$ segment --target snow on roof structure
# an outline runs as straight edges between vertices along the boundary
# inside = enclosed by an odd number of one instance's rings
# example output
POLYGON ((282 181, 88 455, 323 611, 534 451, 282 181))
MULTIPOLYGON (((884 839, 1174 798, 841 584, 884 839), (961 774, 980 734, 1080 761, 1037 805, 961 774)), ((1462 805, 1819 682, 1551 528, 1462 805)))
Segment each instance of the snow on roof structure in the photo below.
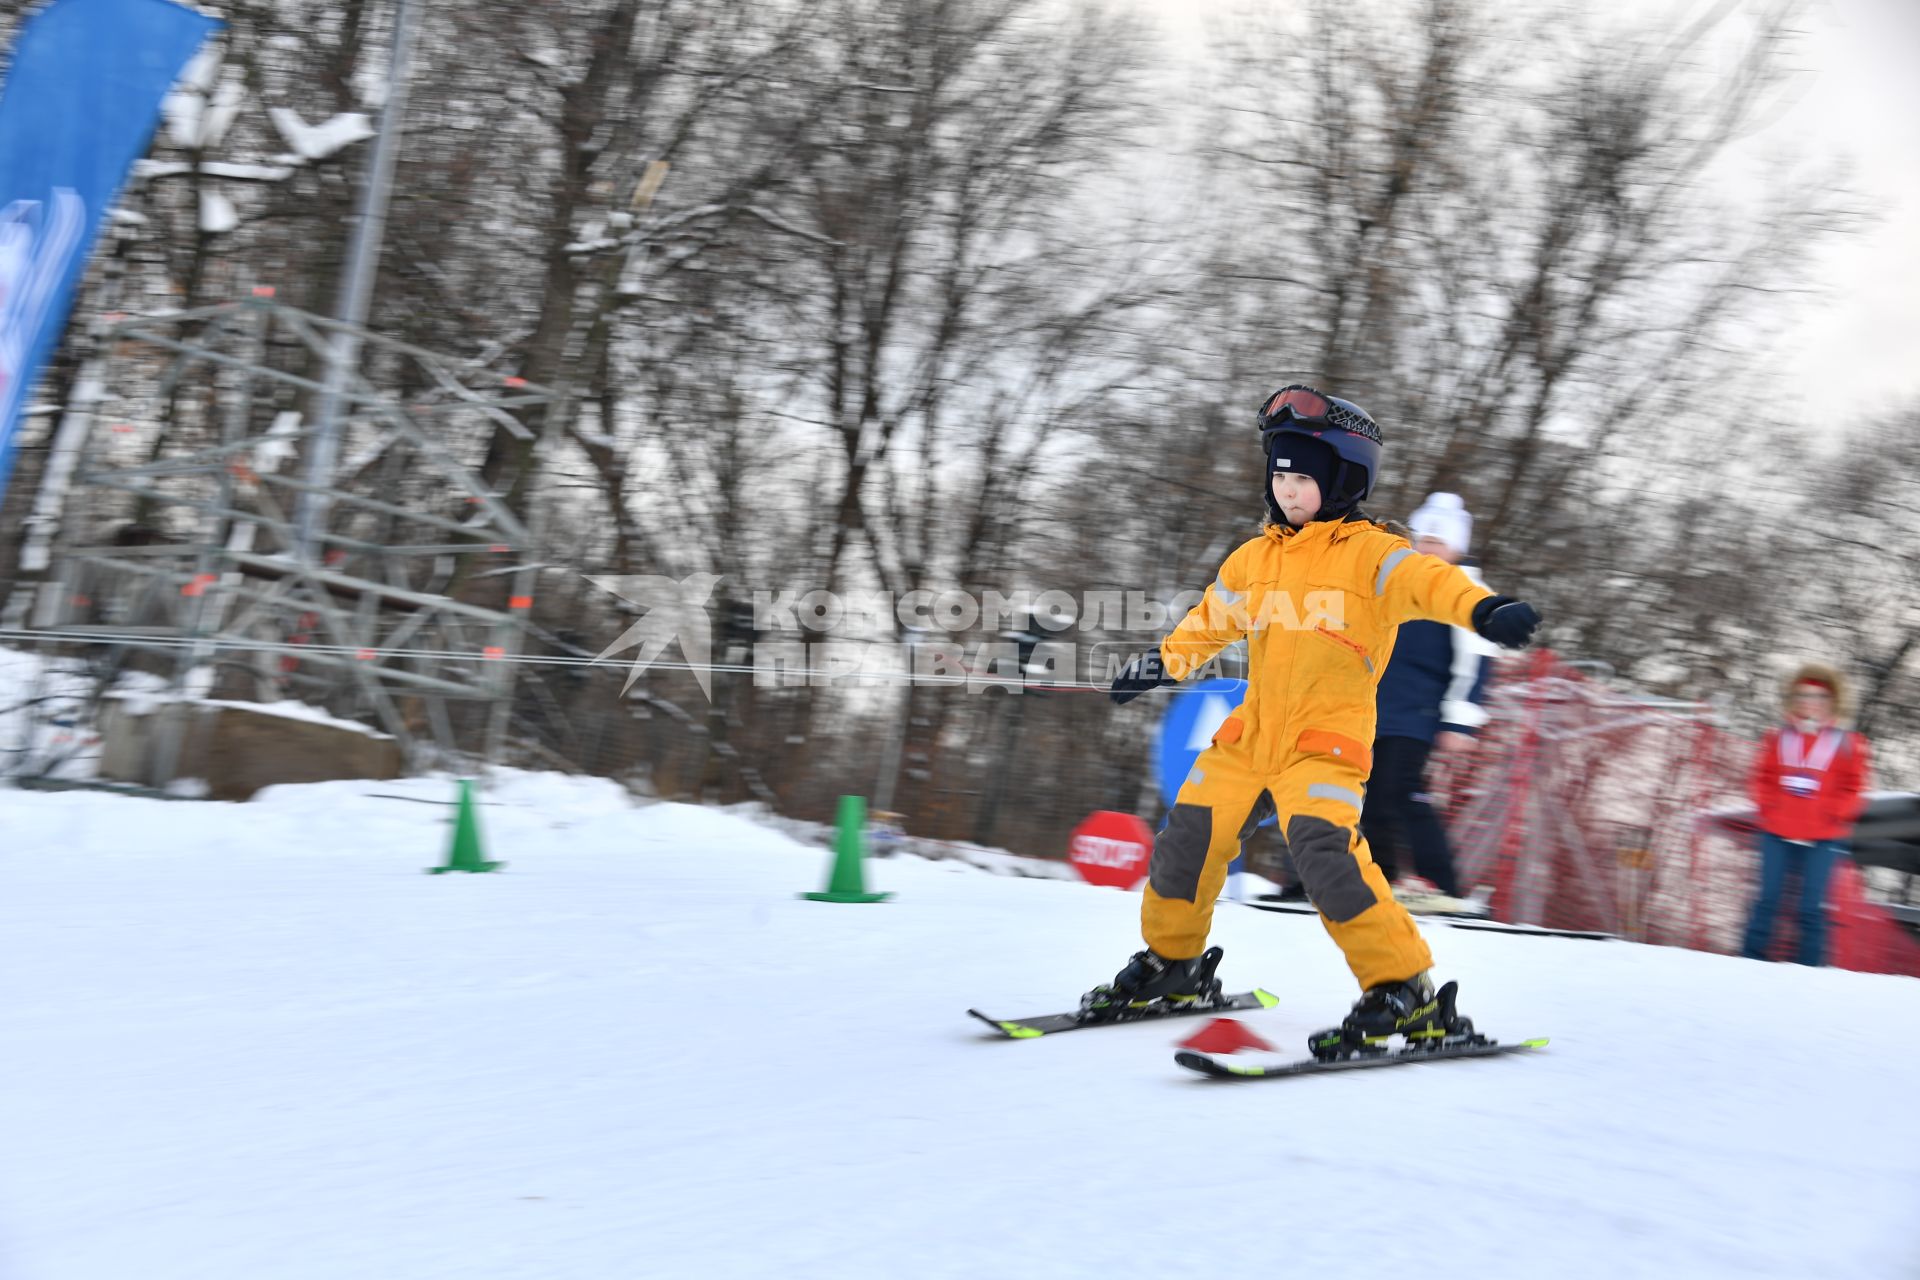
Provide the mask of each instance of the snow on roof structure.
POLYGON ((308 161, 322 160, 349 145, 373 137, 376 131, 366 115, 357 112, 341 113, 317 125, 308 126, 296 112, 287 107, 269 108, 269 116, 279 134, 299 156, 308 161))

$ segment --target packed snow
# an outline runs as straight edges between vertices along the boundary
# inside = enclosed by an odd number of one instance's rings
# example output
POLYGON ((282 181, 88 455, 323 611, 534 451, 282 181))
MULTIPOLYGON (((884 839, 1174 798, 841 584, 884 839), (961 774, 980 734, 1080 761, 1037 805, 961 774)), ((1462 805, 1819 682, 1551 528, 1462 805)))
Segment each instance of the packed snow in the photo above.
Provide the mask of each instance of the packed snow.
MULTIPOLYGON (((449 779, 273 787, 245 805, 0 790, 0 1133, 0 1274, 17 1280, 662 1277, 1268 1277, 1281 1275, 1895 1277, 1920 1276, 1919 981, 1638 946, 1424 927, 1483 1031, 1553 1041, 1537 1055, 1272 1082, 1206 1082, 1170 1061, 1192 1021, 1003 1040, 963 1014, 970 1004, 1007 1017, 1063 1010, 1137 946, 1135 895, 906 856, 868 862, 869 885, 896 895, 876 906, 801 901, 824 882, 830 854, 733 813, 635 801, 609 782, 509 773, 481 792, 480 822, 501 874, 426 876, 447 848, 449 779)), ((1243 1023, 1291 1051, 1355 995, 1338 953, 1313 919, 1222 903, 1215 920, 1230 986, 1267 985, 1282 1002, 1243 1023)))
POLYGON ((180 695, 168 689, 131 689, 105 694, 105 698, 122 704, 131 715, 141 716, 151 714, 162 706, 177 702, 186 702, 198 706, 227 708, 256 714, 303 721, 386 740, 389 735, 361 722, 334 716, 322 708, 292 699, 269 702, 245 701, 180 695))
POLYGON ((348 145, 373 137, 376 131, 365 114, 354 112, 337 114, 316 125, 309 125, 292 109, 274 106, 268 110, 269 118, 282 138, 303 159, 311 161, 324 160, 348 145))
POLYGON ((229 233, 236 228, 240 221, 238 213, 232 202, 220 193, 210 190, 202 190, 200 204, 200 230, 209 235, 229 233))
POLYGON ((257 182, 277 182, 291 176, 294 170, 291 166, 268 165, 253 163, 214 161, 205 161, 199 167, 201 172, 210 176, 257 182))
POLYGON ((181 74, 175 86, 162 101, 162 112, 171 142, 177 147, 188 150, 197 149, 202 142, 208 96, 212 92, 220 70, 222 55, 218 47, 205 47, 195 54, 181 74))

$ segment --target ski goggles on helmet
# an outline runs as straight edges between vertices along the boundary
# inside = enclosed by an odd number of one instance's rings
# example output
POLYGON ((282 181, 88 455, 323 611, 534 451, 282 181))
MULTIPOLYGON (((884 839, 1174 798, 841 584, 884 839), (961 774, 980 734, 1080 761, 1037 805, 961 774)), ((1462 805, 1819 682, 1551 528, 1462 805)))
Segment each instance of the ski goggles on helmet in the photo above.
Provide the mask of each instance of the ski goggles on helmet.
POLYGON ((1281 436, 1298 433, 1318 437, 1338 455, 1342 465, 1327 496, 1332 503, 1361 501, 1370 496, 1380 465, 1383 446, 1381 431, 1373 419, 1353 403, 1332 397, 1302 384, 1292 384, 1272 393, 1257 415, 1262 441, 1270 462, 1281 436))
POLYGON ((1283 421, 1283 414, 1294 422, 1309 425, 1329 426, 1361 436, 1377 444, 1382 441, 1378 425, 1355 406, 1339 401, 1303 384, 1293 384, 1276 391, 1263 406, 1258 421, 1263 434, 1279 428, 1283 421))

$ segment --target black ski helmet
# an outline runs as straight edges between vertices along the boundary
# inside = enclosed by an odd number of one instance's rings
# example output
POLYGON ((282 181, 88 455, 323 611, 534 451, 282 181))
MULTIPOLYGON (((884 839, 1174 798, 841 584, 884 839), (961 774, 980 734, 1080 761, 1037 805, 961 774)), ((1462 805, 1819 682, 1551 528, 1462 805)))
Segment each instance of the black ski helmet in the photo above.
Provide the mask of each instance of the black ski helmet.
POLYGON ((1339 471, 1330 491, 1323 491, 1321 515, 1344 516, 1369 496, 1380 467, 1383 445, 1380 428, 1360 406, 1301 384, 1289 384, 1264 399, 1257 419, 1267 464, 1268 482, 1264 487, 1267 509, 1274 523, 1286 523, 1272 497, 1270 476, 1284 436, 1308 436, 1331 448, 1339 461, 1339 471))

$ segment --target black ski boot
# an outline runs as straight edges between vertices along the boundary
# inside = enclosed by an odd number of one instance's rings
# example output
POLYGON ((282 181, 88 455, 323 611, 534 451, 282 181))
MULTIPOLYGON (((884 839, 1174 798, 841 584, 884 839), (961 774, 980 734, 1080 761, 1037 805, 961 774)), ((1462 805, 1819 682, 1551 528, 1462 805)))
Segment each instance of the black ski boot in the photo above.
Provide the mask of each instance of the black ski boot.
POLYGON ((1470 1020, 1456 1014, 1457 983, 1450 981, 1436 991, 1426 973, 1403 981, 1378 985, 1365 991, 1341 1025, 1309 1036, 1309 1049, 1316 1059, 1328 1061, 1387 1053, 1389 1037, 1397 1034, 1406 1037, 1405 1052, 1478 1042, 1470 1020))
POLYGON ((1223 984, 1213 976, 1224 952, 1216 946, 1189 960, 1168 960, 1149 950, 1137 951, 1110 984, 1101 984, 1082 997, 1079 1015, 1082 1021, 1104 1022, 1202 1007, 1220 1001, 1223 984))

